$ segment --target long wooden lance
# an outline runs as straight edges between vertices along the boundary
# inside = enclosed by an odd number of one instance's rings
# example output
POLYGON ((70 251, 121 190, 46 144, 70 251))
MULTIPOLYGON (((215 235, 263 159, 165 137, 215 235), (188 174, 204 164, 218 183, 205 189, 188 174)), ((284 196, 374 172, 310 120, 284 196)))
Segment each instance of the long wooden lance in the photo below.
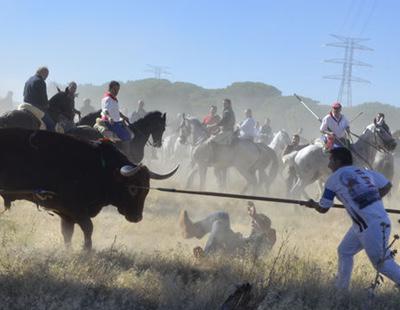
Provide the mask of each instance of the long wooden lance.
POLYGON ((320 122, 322 122, 322 119, 313 111, 312 110, 301 98, 301 97, 294 93, 294 95, 305 108, 320 122))
MULTIPOLYGON (((228 193, 223 193, 207 191, 203 191, 183 190, 172 188, 151 187, 146 189, 156 190, 164 192, 195 195, 207 196, 227 198, 242 199, 246 200, 265 201, 271 202, 291 204, 295 204, 305 206, 308 201, 304 200, 299 200, 283 198, 272 197, 258 196, 247 195, 228 193)), ((393 214, 400 214, 400 210, 392 209, 386 209, 387 212, 393 214)), ((345 209, 345 207, 340 204, 333 204, 333 208, 345 209)))

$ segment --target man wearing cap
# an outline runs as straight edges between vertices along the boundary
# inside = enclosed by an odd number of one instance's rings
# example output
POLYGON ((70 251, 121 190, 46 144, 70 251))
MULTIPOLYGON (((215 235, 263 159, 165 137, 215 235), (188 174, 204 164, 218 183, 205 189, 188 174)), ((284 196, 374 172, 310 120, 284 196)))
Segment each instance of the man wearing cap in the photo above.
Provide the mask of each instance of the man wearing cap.
POLYGON ((181 211, 179 219, 179 223, 182 234, 185 239, 194 238, 200 239, 209 232, 209 237, 204 248, 198 246, 193 249, 194 255, 198 258, 204 256, 220 253, 231 255, 249 253, 253 255, 261 255, 271 250, 276 241, 276 231, 271 226, 271 220, 264 214, 257 213, 254 204, 248 201, 248 213, 251 219, 251 234, 247 237, 243 237, 242 233, 234 232, 231 228, 229 214, 223 211, 215 212, 203 219, 197 222, 192 222, 189 217, 186 210, 181 211))
POLYGON ((346 117, 341 113, 342 107, 338 101, 332 104, 330 113, 323 118, 320 128, 320 131, 326 135, 327 135, 328 142, 327 145, 328 149, 334 148, 340 146, 349 147, 349 142, 346 136, 350 131, 349 123, 346 117))

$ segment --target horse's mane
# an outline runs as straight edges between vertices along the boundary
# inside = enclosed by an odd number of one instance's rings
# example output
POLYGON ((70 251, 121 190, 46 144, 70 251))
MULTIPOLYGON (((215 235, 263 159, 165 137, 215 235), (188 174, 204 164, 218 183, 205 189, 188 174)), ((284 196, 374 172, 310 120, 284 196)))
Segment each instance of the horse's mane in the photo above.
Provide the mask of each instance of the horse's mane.
POLYGON ((92 112, 82 117, 80 121, 78 123, 80 124, 81 123, 83 124, 87 122, 88 121, 93 120, 93 118, 99 117, 97 116, 101 113, 101 109, 100 109, 94 112, 92 112))
POLYGON ((133 123, 129 126, 131 129, 135 127, 140 127, 146 124, 152 120, 155 119, 161 119, 162 115, 163 114, 159 111, 153 111, 146 113, 146 115, 144 117, 139 119, 133 123))

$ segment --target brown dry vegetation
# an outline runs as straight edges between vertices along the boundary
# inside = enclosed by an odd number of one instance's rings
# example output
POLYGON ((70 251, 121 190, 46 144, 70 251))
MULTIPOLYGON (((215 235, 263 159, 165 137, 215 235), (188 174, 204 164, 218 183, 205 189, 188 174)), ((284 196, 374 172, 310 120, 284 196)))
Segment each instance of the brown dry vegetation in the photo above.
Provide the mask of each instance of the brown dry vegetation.
MULTIPOLYGON (((336 247, 350 223, 343 211, 333 210, 323 216, 310 210, 296 209, 301 207, 257 203, 258 210, 269 215, 278 234, 278 242, 270 255, 255 261, 251 253, 244 257, 229 258, 220 257, 199 261, 192 257, 192 247, 205 244, 205 240, 185 240, 181 238, 176 222, 180 208, 187 208, 194 220, 216 210, 230 211, 233 229, 248 234, 249 228, 244 201, 227 200, 165 194, 152 191, 148 197, 143 221, 138 224, 127 223, 113 208, 105 209, 94 221, 94 252, 88 253, 81 252, 82 234, 76 227, 72 250, 66 251, 63 247, 58 218, 50 215, 45 211, 38 212, 35 206, 25 202, 17 202, 11 210, 0 217, 0 309, 218 309, 232 292, 237 284, 250 282, 253 286, 249 309, 398 309, 400 297, 398 292, 388 280, 377 290, 374 298, 369 298, 367 290, 374 277, 374 271, 363 253, 357 257, 351 291, 348 295, 335 291, 332 285, 336 268, 336 247)), ((173 181, 168 186, 178 187, 179 182, 173 181)), ((399 232, 399 226, 395 223, 393 230, 399 232)))

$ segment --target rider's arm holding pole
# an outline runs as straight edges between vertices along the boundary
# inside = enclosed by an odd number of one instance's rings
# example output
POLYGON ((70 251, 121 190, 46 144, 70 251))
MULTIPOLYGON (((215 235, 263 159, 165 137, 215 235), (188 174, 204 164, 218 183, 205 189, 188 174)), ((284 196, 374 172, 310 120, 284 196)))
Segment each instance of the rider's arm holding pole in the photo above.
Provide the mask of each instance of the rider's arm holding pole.
POLYGON ((120 116, 123 120, 129 124, 129 118, 122 113, 123 112, 120 112, 120 116))

